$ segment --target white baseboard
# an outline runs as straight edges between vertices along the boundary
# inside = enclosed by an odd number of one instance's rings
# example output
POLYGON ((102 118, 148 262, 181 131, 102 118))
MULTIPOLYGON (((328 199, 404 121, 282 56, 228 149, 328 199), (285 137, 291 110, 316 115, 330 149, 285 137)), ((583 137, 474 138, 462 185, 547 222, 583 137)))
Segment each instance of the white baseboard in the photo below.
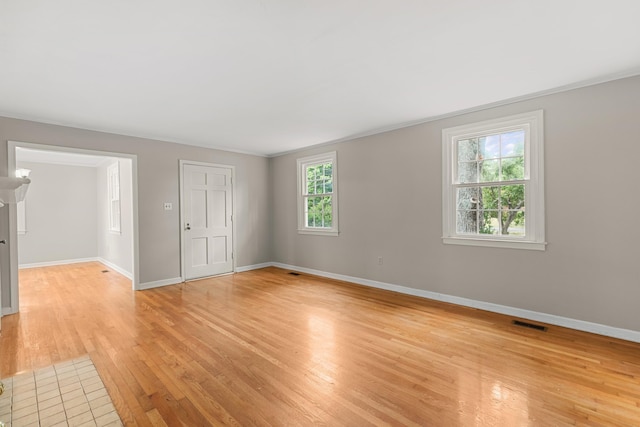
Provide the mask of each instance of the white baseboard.
POLYGON ((271 262, 267 262, 265 263, 250 265, 246 266, 236 267, 235 272, 239 273, 268 267, 275 265, 271 262))
POLYGON ((323 277, 350 282, 362 285, 440 301, 484 310, 559 326, 640 343, 640 331, 629 330, 560 316, 480 301, 397 285, 366 279, 284 264, 275 262, 269 265, 290 270, 298 271, 323 277))
POLYGON ((178 284, 183 282, 183 279, 180 277, 175 277, 177 278, 159 280, 157 281, 141 283, 138 285, 136 290, 143 290, 155 288, 165 286, 178 284))
POLYGON ((133 280, 133 275, 129 272, 105 259, 98 257, 97 261, 101 263, 107 267, 115 271, 124 276, 130 280, 133 280))
POLYGON ((16 312, 18 311, 11 307, 3 307, 1 310, 1 315, 4 316, 13 314, 18 313, 16 312))
POLYGON ((89 262, 93 262, 97 261, 100 262, 100 258, 94 257, 92 258, 87 258, 73 259, 53 261, 36 263, 20 264, 18 269, 23 269, 54 266, 69 264, 89 262))

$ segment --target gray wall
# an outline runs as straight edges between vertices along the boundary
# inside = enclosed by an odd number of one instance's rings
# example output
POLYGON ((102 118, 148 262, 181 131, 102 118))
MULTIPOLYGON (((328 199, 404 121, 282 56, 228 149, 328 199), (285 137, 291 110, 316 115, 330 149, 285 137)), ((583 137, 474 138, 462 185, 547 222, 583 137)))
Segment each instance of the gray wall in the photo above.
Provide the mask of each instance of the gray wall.
POLYGON ((30 184, 26 199, 26 215, 27 233, 19 236, 19 264, 43 263, 97 257, 96 215, 96 169, 91 167, 71 166, 25 162, 19 162, 17 166, 31 169, 32 184, 30 184))
POLYGON ((308 150, 271 159, 271 184, 273 199, 273 261, 477 300, 639 331, 640 273, 638 266, 640 230, 634 218, 640 207, 637 175, 640 156, 640 76, 547 96, 428 123, 346 142, 308 150), (543 108, 545 116, 545 159, 547 250, 543 252, 447 245, 441 243, 441 132, 443 128, 490 119, 543 108), (296 158, 337 149, 339 174, 340 237, 300 235, 296 233, 296 158), (384 256, 384 265, 377 265, 377 256, 384 256))
MULTIPOLYGON (((138 167, 140 283, 146 283, 180 277, 180 255, 179 210, 163 211, 163 202, 172 202, 175 208, 179 205, 179 159, 226 164, 236 166, 236 245, 235 249, 237 266, 245 266, 271 261, 269 221, 270 209, 268 181, 268 159, 261 157, 92 131, 7 118, 0 118, 0 175, 7 176, 7 140, 131 154, 137 155, 138 167)), ((3 305, 8 306, 10 299, 9 252, 7 244, 0 247, 0 262, 3 305)), ((0 236, 8 236, 8 208, 0 208, 0 236)))
POLYGON ((112 161, 106 162, 96 169, 97 181, 96 193, 97 197, 97 247, 98 257, 119 268, 132 277, 133 267, 133 228, 132 205, 132 163, 130 159, 115 159, 112 161), (121 222, 120 233, 109 232, 107 171, 107 167, 115 162, 119 162, 120 182, 121 222))

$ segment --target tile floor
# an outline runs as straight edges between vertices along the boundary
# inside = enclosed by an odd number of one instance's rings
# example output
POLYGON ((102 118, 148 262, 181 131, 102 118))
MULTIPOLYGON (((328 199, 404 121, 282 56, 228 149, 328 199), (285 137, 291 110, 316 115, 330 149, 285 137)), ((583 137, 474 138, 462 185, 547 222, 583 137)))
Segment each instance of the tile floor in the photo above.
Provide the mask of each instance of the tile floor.
POLYGON ((6 427, 50 427, 119 426, 123 425, 90 357, 88 355, 81 358, 61 363, 45 368, 1 380, 5 386, 5 392, 0 397, 0 421, 4 422, 6 427))

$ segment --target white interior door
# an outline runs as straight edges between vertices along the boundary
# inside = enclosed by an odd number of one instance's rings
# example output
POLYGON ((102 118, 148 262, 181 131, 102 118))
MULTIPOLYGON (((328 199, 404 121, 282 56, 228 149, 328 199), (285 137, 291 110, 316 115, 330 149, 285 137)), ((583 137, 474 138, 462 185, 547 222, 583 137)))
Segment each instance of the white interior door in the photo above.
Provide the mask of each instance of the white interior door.
POLYGON ((232 168, 207 166, 192 164, 183 164, 183 241, 186 280, 232 272, 233 268, 232 201, 232 168))

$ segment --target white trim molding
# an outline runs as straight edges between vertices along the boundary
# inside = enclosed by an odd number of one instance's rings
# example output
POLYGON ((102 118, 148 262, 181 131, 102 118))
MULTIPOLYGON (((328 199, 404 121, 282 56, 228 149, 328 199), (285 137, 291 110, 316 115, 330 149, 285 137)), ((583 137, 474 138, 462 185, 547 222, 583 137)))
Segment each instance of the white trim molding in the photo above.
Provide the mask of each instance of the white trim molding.
POLYGON ((89 262, 102 262, 100 258, 94 257, 89 258, 85 258, 73 259, 50 261, 36 263, 20 264, 18 269, 26 269, 44 267, 57 266, 61 265, 82 263, 89 262))
POLYGON ((297 204, 298 232, 300 234, 319 235, 337 237, 339 234, 339 227, 338 218, 339 214, 338 205, 338 175, 337 152, 332 151, 325 153, 309 156, 297 159, 297 204), (331 227, 316 226, 310 227, 307 223, 307 200, 313 197, 331 197, 331 227), (308 193, 307 172, 307 168, 311 167, 320 166, 327 163, 331 163, 331 191, 328 191, 324 188, 325 193, 316 193, 314 188, 314 194, 308 193))
MULTIPOLYGON (((495 247, 521 249, 545 250, 544 161, 544 117, 542 109, 530 112, 442 129, 442 241, 446 244, 495 247), (481 196, 485 189, 498 188, 500 193, 509 186, 522 187, 523 195, 522 204, 509 209, 518 209, 510 212, 524 215, 525 233, 521 236, 511 236, 507 233, 501 234, 502 197, 498 197, 497 206, 483 208, 481 196), (479 141, 491 135, 502 137, 514 132, 523 135, 522 146, 522 153, 517 152, 508 154, 503 153, 504 142, 498 142, 498 151, 487 159, 482 158, 482 145, 479 141), (482 179, 480 175, 481 165, 489 163, 505 164, 507 160, 514 161, 521 158, 523 162, 523 176, 504 177, 501 171, 495 178, 482 179), (497 215, 497 234, 483 234, 477 227, 484 212, 497 215), (460 212, 477 215, 476 230, 460 232, 458 216, 460 212), (465 172, 470 165, 475 169, 475 173, 469 176, 465 172), (459 150, 460 145, 475 146, 475 149, 459 150), (464 154, 473 156, 468 159, 464 154), (461 198, 460 194, 467 195, 461 198)), ((498 170, 503 170, 501 165, 498 170)))
POLYGON ((274 265, 272 262, 268 262, 264 263, 256 264, 252 265, 242 266, 236 268, 235 272, 239 273, 244 272, 260 269, 270 267, 274 265))
POLYGON ((350 276, 274 262, 270 265, 279 268, 296 271, 371 287, 429 299, 488 311, 497 313, 541 322, 553 325, 625 340, 640 343, 640 331, 631 330, 549 314, 465 298, 392 284, 350 276))
POLYGON ((133 280, 133 276, 132 273, 103 258, 98 257, 97 261, 103 264, 104 266, 109 268, 117 272, 130 280, 133 280))
POLYGON ((175 277, 175 278, 159 280, 150 282, 140 283, 137 290, 143 290, 172 285, 179 284, 184 282, 181 277, 175 277))

